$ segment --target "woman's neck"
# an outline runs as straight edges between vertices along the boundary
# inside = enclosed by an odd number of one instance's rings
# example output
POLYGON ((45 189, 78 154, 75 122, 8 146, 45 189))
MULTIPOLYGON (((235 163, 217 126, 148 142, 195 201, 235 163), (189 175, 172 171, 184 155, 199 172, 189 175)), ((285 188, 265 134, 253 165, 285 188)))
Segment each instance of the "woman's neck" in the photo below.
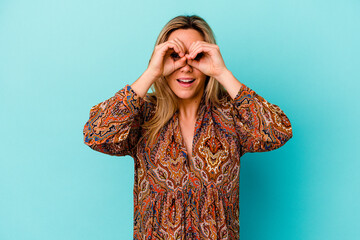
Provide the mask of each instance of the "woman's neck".
POLYGON ((192 99, 180 100, 179 105, 179 114, 181 119, 186 120, 191 120, 196 119, 197 115, 197 112, 200 105, 201 100, 201 96, 194 99, 192 99))

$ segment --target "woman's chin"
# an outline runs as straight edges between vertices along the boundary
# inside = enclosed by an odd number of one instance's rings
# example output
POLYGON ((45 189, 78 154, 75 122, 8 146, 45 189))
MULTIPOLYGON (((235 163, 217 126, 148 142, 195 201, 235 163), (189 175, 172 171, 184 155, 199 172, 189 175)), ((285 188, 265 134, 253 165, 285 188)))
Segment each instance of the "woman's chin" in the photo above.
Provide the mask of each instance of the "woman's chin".
POLYGON ((178 89, 174 92, 175 94, 179 100, 195 100, 201 98, 202 96, 203 91, 196 92, 187 90, 185 90, 178 89))

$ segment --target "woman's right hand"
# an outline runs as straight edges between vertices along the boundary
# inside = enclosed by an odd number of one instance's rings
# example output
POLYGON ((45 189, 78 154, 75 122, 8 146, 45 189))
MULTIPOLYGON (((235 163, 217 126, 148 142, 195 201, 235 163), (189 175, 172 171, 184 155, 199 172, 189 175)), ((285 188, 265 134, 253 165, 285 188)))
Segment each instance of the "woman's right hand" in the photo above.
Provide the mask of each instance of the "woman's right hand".
POLYGON ((132 88, 139 96, 144 97, 151 86, 159 77, 169 75, 181 67, 186 65, 187 61, 185 54, 185 48, 183 44, 180 40, 175 38, 176 39, 170 40, 158 45, 154 49, 148 67, 144 73, 131 85, 132 88))
POLYGON ((152 73, 155 78, 158 78, 162 76, 167 76, 176 70, 186 65, 185 48, 183 44, 179 39, 175 38, 175 39, 167 41, 156 46, 155 47, 150 60, 147 71, 152 73))

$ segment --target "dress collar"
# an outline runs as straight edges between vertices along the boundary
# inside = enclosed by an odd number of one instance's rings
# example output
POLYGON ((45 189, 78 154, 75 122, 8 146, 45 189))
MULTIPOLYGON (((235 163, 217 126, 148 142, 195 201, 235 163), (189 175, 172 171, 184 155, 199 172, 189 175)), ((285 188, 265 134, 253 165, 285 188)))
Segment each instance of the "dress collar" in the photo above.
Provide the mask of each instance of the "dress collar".
MULTIPOLYGON (((209 104, 206 103, 205 93, 204 93, 200 101, 199 107, 198 108, 196 120, 195 125, 195 131, 194 135, 196 134, 197 130, 201 124, 201 122, 202 122, 207 109, 208 110, 210 108, 209 104)), ((173 123, 174 137, 177 142, 183 144, 183 140, 182 138, 179 120, 179 110, 176 110, 173 117, 173 123)))

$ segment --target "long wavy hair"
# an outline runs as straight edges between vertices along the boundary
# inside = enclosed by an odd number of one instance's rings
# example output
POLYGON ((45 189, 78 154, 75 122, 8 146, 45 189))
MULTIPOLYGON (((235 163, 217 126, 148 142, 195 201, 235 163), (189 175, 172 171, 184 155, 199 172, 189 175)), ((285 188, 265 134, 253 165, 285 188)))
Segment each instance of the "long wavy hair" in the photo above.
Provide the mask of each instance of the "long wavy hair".
MULTIPOLYGON (((178 99, 169 86, 164 76, 162 76, 151 85, 152 92, 149 99, 152 99, 156 106, 154 115, 150 120, 145 122, 143 126, 146 131, 145 136, 148 136, 148 144, 154 142, 161 129, 171 118, 178 109, 178 99)), ((179 29, 193 29, 198 31, 203 37, 205 42, 216 44, 214 33, 210 27, 204 19, 196 15, 187 16, 185 15, 179 15, 170 20, 162 29, 156 41, 155 46, 167 41, 171 33, 179 29)), ((212 77, 208 76, 206 77, 204 94, 206 103, 219 104, 219 100, 221 96, 225 91, 221 84, 212 77)))

